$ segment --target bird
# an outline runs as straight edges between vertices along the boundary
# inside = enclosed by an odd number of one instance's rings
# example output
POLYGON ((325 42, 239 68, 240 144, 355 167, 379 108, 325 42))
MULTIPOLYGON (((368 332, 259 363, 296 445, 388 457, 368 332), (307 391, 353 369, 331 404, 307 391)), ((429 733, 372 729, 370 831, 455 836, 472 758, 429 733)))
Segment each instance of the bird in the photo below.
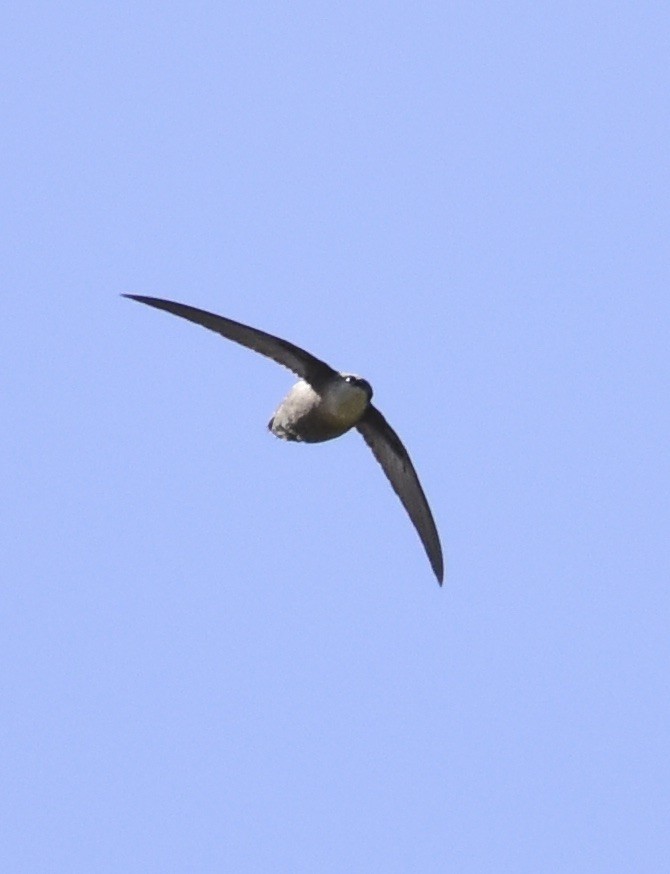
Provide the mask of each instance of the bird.
POLYGON ((420 538, 437 581, 442 586, 444 575, 444 563, 440 540, 431 510, 410 457, 400 438, 372 402, 373 391, 369 382, 356 374, 337 371, 321 360, 298 346, 271 334, 196 307, 159 298, 134 294, 123 294, 124 297, 188 320, 267 357, 292 371, 299 379, 282 401, 268 423, 269 430, 280 439, 310 443, 322 442, 339 437, 355 427, 371 450, 404 507, 420 538))

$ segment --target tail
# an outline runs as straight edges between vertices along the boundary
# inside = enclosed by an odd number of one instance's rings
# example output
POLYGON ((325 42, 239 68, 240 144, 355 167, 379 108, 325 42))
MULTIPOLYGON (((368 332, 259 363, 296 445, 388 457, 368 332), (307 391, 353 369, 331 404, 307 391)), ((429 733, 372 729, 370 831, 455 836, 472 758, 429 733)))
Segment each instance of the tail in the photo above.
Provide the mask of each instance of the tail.
POLYGON ((293 431, 288 429, 280 423, 275 424, 275 415, 269 421, 267 426, 271 433, 280 439, 291 441, 296 441, 301 442, 302 438, 293 431))

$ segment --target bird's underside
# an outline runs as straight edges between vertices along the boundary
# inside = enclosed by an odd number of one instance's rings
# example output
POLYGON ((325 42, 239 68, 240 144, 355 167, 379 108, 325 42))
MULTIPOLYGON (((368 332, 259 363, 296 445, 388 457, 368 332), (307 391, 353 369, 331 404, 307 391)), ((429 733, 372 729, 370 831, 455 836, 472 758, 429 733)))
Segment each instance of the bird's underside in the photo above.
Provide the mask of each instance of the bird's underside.
POLYGON ((269 422, 269 428, 277 437, 288 440, 313 443, 322 442, 336 438, 344 434, 359 422, 369 402, 369 392, 340 380, 324 387, 318 392, 303 379, 293 386, 280 405, 269 422))

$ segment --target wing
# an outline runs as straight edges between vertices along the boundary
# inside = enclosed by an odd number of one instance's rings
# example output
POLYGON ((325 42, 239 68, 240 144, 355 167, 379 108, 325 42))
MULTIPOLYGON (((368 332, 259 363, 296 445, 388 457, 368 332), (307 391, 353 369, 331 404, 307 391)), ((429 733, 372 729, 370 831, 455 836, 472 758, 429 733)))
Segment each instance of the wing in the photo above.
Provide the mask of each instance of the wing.
POLYGON ((223 317, 194 307, 170 301, 151 297, 127 294, 122 296, 148 305, 194 322, 269 358, 286 367, 318 389, 325 382, 337 373, 324 362, 297 346, 270 334, 223 317))
POLYGON ((438 582, 442 584, 444 571, 441 544, 431 511, 411 460, 399 437, 376 408, 371 403, 357 427, 376 458, 381 465, 394 490, 399 497, 420 537, 438 582))

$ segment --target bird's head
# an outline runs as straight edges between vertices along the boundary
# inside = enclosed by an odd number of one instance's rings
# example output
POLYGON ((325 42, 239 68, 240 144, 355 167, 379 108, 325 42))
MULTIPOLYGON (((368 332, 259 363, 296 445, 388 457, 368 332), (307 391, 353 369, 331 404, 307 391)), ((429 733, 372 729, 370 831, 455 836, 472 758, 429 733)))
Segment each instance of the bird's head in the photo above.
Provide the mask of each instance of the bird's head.
POLYGON ((350 385, 357 387, 364 391, 369 402, 372 398, 373 394, 373 389, 368 381, 354 374, 343 373, 342 376, 345 382, 350 385))

